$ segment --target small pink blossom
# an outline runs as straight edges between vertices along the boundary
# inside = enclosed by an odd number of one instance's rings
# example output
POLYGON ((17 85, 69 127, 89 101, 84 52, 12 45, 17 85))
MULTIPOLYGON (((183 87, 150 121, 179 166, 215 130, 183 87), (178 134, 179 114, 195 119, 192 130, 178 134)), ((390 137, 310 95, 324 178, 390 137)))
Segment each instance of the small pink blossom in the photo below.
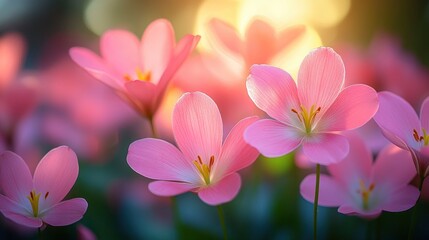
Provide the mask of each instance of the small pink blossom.
POLYGON ((380 105, 378 112, 375 114, 374 119, 380 127, 384 135, 394 144, 403 149, 410 151, 418 174, 420 178, 425 178, 429 173, 429 136, 427 131, 429 130, 429 97, 426 98, 422 104, 420 111, 420 119, 411 105, 401 97, 393 93, 386 91, 378 93, 379 97, 380 105))
POLYGON ((289 153, 301 145, 304 154, 308 156, 312 162, 326 165, 340 161, 348 154, 349 144, 345 137, 336 133, 337 131, 350 130, 361 126, 370 120, 377 110, 378 106, 377 93, 370 86, 358 84, 343 88, 345 71, 343 63, 339 55, 334 52, 331 48, 321 47, 308 54, 301 65, 296 84, 287 72, 275 67, 264 65, 253 65, 247 81, 247 88, 250 97, 256 105, 274 119, 266 119, 260 120, 249 126, 244 135, 245 140, 251 145, 255 147, 264 155, 268 157, 276 157, 289 153))
POLYGON ((100 47, 101 57, 100 57, 88 49, 77 47, 70 49, 70 56, 75 62, 86 70, 93 76, 117 91, 119 95, 133 107, 143 116, 152 118, 156 111, 162 99, 168 84, 176 72, 194 48, 199 40, 199 36, 187 35, 180 40, 176 46, 173 27, 170 22, 164 19, 159 19, 152 22, 146 29, 142 37, 141 41, 133 34, 124 30, 111 30, 104 33, 100 40, 100 47))
POLYGON ((172 196, 191 191, 197 192, 201 200, 210 205, 216 205, 230 201, 237 195, 241 185, 241 179, 237 171, 248 166, 254 162, 259 154, 256 149, 244 142, 243 135, 244 130, 252 123, 256 121, 256 117, 246 118, 239 122, 231 131, 222 145, 223 127, 221 116, 215 102, 208 96, 200 92, 186 93, 178 100, 173 112, 173 132, 178 148, 163 140, 150 138, 141 139, 132 143, 129 148, 127 162, 134 171, 148 178, 157 180, 149 184, 149 190, 153 193, 160 196, 172 196))
MULTIPOLYGON (((414 206, 419 196, 419 192, 417 188, 409 184, 416 174, 408 152, 394 146, 390 145, 383 149, 379 154, 375 162, 372 161, 372 154, 361 138, 357 136, 349 136, 350 145, 350 149, 349 153, 345 159, 338 163, 329 165, 327 168, 330 175, 322 174, 320 178, 319 205, 329 207, 339 207, 338 211, 343 214, 354 215, 369 218, 374 218, 380 215, 382 211, 395 212, 404 211, 414 206)), ((311 174, 305 178, 301 183, 300 188, 301 195, 309 202, 313 202, 315 190, 315 174, 311 174)))
POLYGON ((63 226, 71 224, 81 219, 86 210, 88 205, 85 199, 78 198, 62 201, 74 184, 78 175, 78 163, 76 155, 69 147, 61 146, 50 151, 44 156, 37 166, 32 178, 29 168, 21 157, 10 151, 6 151, 0 155, 0 182, 4 195, 0 193, 0 210, 4 216, 15 222, 28 227, 39 228, 46 224, 54 226, 63 226))

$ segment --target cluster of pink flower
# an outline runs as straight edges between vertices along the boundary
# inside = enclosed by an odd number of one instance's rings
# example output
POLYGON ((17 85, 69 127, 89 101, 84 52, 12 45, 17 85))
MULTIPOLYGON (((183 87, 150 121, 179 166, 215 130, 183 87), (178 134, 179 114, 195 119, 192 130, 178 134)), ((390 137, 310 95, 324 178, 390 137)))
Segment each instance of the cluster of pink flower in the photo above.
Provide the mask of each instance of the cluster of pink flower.
MULTIPOLYGON (((129 146, 127 162, 134 171, 156 181, 149 183, 149 191, 160 196, 174 196, 189 191, 196 192, 202 201, 210 205, 218 205, 231 201, 238 193, 242 183, 238 171, 252 164, 260 154, 269 157, 278 157, 299 149, 308 160, 317 166, 317 174, 308 176, 302 181, 300 190, 303 197, 323 206, 338 206, 341 213, 371 218, 379 216, 382 211, 399 212, 413 207, 420 196, 424 180, 429 173, 429 134, 429 97, 423 102, 419 118, 409 103, 394 93, 385 91, 377 93, 372 87, 363 84, 345 85, 346 68, 341 57, 332 48, 320 47, 310 52, 302 62, 296 81, 284 70, 268 65, 277 52, 287 47, 306 30, 301 26, 289 28, 278 34, 264 21, 256 20, 249 26, 245 41, 240 38, 236 30, 219 20, 212 20, 209 26, 214 35, 220 55, 188 57, 197 45, 200 36, 187 35, 176 44, 173 28, 167 20, 159 19, 148 25, 140 41, 131 33, 121 30, 111 30, 102 35, 100 42, 101 57, 86 48, 75 47, 70 50, 70 58, 94 77, 113 89, 118 96, 150 123, 153 137, 137 140, 129 146), (174 77, 188 79, 177 84, 189 92, 183 94, 175 104, 172 114, 172 131, 177 147, 158 137, 155 116, 166 94, 169 84, 174 77), (367 139, 353 131, 368 123, 371 119, 375 120, 384 135, 391 143, 380 151, 374 163, 367 139), (227 89, 220 92, 215 83, 204 86, 204 78, 215 78, 221 76, 232 80, 219 88, 227 89), (236 122, 225 139, 221 113, 226 113, 227 123, 236 122), (199 78, 201 89, 187 88, 190 79, 199 78), (213 63, 217 68, 214 75, 204 66, 204 62, 213 63), (271 119, 259 119, 254 113, 265 112, 271 119), (320 165, 326 166, 330 175, 320 175, 320 165), (410 183, 417 176, 418 188, 410 183)), ((78 174, 77 156, 70 148, 63 146, 50 151, 38 164, 32 180, 30 171, 21 157, 7 150, 0 157, 0 195, 0 210, 5 217, 29 227, 40 227, 44 224, 56 226, 71 224, 82 218, 88 205, 84 199, 74 199, 60 202, 73 186, 78 174)), ((4 131, 2 121, 0 130, 6 142, 1 145, 12 145, 10 136, 14 132, 4 131)), ((2 91, 10 76, 0 77, 1 98, 10 96, 2 91)), ((11 108, 26 111, 24 107, 11 108)), ((15 129, 8 125, 7 130, 15 129)), ((10 150, 10 146, 1 147, 10 150)))

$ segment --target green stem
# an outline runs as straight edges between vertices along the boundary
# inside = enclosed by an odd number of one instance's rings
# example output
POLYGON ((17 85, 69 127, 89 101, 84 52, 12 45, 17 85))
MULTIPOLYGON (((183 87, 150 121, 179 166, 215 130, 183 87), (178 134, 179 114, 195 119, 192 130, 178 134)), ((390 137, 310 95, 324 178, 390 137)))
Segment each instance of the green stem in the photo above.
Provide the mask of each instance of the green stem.
POLYGON ((41 240, 42 240, 42 231, 40 226, 38 229, 38 239, 41 240))
POLYGON ((176 197, 171 197, 172 209, 173 215, 173 219, 174 223, 177 233, 177 239, 181 239, 182 233, 181 228, 182 230, 181 224, 179 211, 176 197))
POLYGON ((316 184, 314 201, 313 216, 313 220, 314 236, 314 240, 317 240, 317 212, 319 193, 320 175, 320 164, 316 164, 316 184))
POLYGON ((381 216, 377 218, 376 221, 376 240, 380 240, 381 238, 381 216))
POLYGON ((217 208, 219 219, 222 229, 223 233, 224 240, 225 240, 229 239, 227 237, 227 232, 225 224, 223 209, 222 209, 221 205, 218 205, 217 208))
POLYGON ((419 188, 420 194, 415 206, 413 207, 412 212, 410 224, 408 235, 407 239, 409 240, 413 239, 414 232, 415 228, 417 211, 417 204, 420 198, 423 185, 424 179, 425 178, 421 177, 419 179, 419 188))

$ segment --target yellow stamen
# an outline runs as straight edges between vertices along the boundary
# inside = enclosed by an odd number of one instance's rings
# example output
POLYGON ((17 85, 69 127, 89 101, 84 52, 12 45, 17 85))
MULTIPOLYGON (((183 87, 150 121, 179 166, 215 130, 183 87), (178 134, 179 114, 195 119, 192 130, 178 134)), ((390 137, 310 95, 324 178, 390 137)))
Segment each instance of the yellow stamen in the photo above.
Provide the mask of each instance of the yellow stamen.
MULTIPOLYGON (((38 211, 39 199, 41 194, 40 193, 36 194, 36 193, 33 189, 30 193, 30 195, 26 197, 29 199, 33 212, 33 216, 36 217, 38 216, 38 211)), ((46 195, 45 199, 47 197, 46 195)))
POLYGON ((144 81, 150 81, 151 79, 151 73, 150 71, 146 71, 144 72, 139 68, 137 67, 135 70, 136 77, 137 79, 132 78, 131 75, 127 74, 124 75, 124 79, 127 81, 137 80, 144 81))
POLYGON ((212 167, 214 163, 214 156, 211 156, 209 161, 209 165, 208 165, 204 163, 203 162, 200 156, 198 156, 198 159, 193 161, 194 166, 196 167, 200 174, 207 186, 208 185, 210 184, 210 173, 212 169, 212 167))
POLYGON ((311 106, 310 111, 306 111, 308 110, 303 106, 301 104, 300 108, 300 112, 299 112, 295 109, 291 109, 292 112, 295 113, 299 120, 301 122, 304 124, 305 130, 307 134, 311 133, 314 122, 317 114, 321 111, 321 107, 317 107, 316 109, 315 105, 313 105, 311 106))
POLYGON ((375 184, 373 183, 372 182, 368 188, 366 187, 364 182, 361 180, 359 183, 360 187, 359 192, 361 194, 362 198, 363 209, 368 210, 369 208, 369 198, 371 193, 374 189, 375 188, 375 184))
POLYGON ((427 146, 429 143, 429 136, 426 131, 426 130, 422 128, 423 135, 419 135, 419 134, 416 129, 413 129, 413 136, 415 140, 415 141, 419 142, 423 142, 424 146, 427 146))

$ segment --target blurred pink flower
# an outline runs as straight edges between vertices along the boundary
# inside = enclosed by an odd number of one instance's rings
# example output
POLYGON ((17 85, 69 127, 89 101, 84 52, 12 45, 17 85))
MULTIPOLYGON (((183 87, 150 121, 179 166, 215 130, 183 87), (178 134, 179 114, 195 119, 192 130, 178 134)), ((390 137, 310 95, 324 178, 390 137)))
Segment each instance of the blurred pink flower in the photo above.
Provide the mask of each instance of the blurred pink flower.
MULTIPOLYGON (((397 212, 404 211, 414 206, 419 196, 419 192, 417 188, 409 184, 415 175, 415 172, 408 152, 391 145, 383 149, 378 156, 374 164, 371 153, 361 138, 357 136, 349 135, 350 147, 349 153, 345 159, 338 163, 329 165, 327 168, 330 175, 321 174, 320 179, 319 205, 329 207, 339 207, 338 211, 343 214, 354 215, 367 218, 374 218, 379 216, 382 211, 397 212)), ((315 190, 315 173, 305 177, 301 183, 300 188, 301 195, 309 202, 313 202, 315 190)))
POLYGON ((242 136, 245 128, 256 121, 257 117, 245 118, 232 129, 222 146, 223 126, 221 116, 217 107, 211 98, 200 92, 185 93, 178 101, 173 112, 173 133, 179 149, 167 142, 159 139, 147 138, 136 141, 130 145, 127 160, 132 169, 143 176, 157 180, 149 184, 149 188, 152 193, 162 196, 174 196, 189 191, 197 192, 202 201, 211 205, 218 205, 232 200, 237 194, 241 185, 241 179, 237 171, 248 166, 254 162, 259 154, 254 148, 245 143, 242 136))
POLYGON ((429 136, 426 129, 429 129, 429 97, 424 100, 420 110, 420 120, 415 111, 409 103, 402 98, 395 94, 387 91, 378 93, 380 104, 378 112, 375 114, 374 119, 382 130, 384 135, 394 144, 403 149, 410 151, 419 177, 421 181, 420 184, 423 184, 423 180, 429 173, 429 136))
POLYGON ((274 119, 266 119, 260 120, 251 125, 245 132, 244 137, 249 144, 255 147, 264 155, 268 157, 276 157, 289 153, 301 145, 304 153, 309 157, 312 162, 325 165, 341 161, 348 154, 349 144, 345 137, 334 132, 339 131, 350 130, 361 126, 371 119, 377 110, 378 106, 377 94, 372 88, 366 85, 353 85, 343 89, 344 81, 344 66, 340 57, 330 48, 321 47, 308 54, 301 65, 298 76, 298 80, 296 84, 288 73, 278 68, 265 65, 253 65, 247 81, 247 87, 249 95, 256 105, 274 119))
POLYGON ((15 33, 8 33, 0 38, 0 70, 1 68, 0 75, 0 92, 1 92, 11 84, 12 80, 14 80, 21 67, 21 65, 26 47, 24 40, 19 34, 15 33))
POLYGON ((70 49, 70 56, 75 62, 86 70, 93 76, 99 80, 112 88, 139 113, 143 116, 151 119, 155 113, 162 99, 168 84, 176 72, 194 48, 199 40, 199 36, 187 35, 181 39, 177 45, 175 43, 174 31, 169 21, 164 19, 158 19, 151 23, 146 29, 140 42, 132 33, 122 30, 110 30, 103 34, 100 40, 100 49, 102 57, 100 57, 88 49, 77 47, 70 49))
POLYGON ((76 239, 81 240, 96 240, 97 238, 93 232, 88 228, 85 226, 81 224, 80 223, 77 227, 78 238, 76 239))
POLYGON ((22 158, 13 152, 7 151, 0 155, 0 184, 5 195, 0 194, 0 210, 4 216, 22 225, 35 228, 39 228, 46 224, 54 226, 63 226, 71 224, 81 219, 87 208, 87 202, 81 198, 76 198, 64 201, 61 201, 68 193, 76 181, 78 174, 78 163, 76 155, 69 147, 62 146, 52 150, 45 155, 39 163, 32 178, 30 171, 22 158))

